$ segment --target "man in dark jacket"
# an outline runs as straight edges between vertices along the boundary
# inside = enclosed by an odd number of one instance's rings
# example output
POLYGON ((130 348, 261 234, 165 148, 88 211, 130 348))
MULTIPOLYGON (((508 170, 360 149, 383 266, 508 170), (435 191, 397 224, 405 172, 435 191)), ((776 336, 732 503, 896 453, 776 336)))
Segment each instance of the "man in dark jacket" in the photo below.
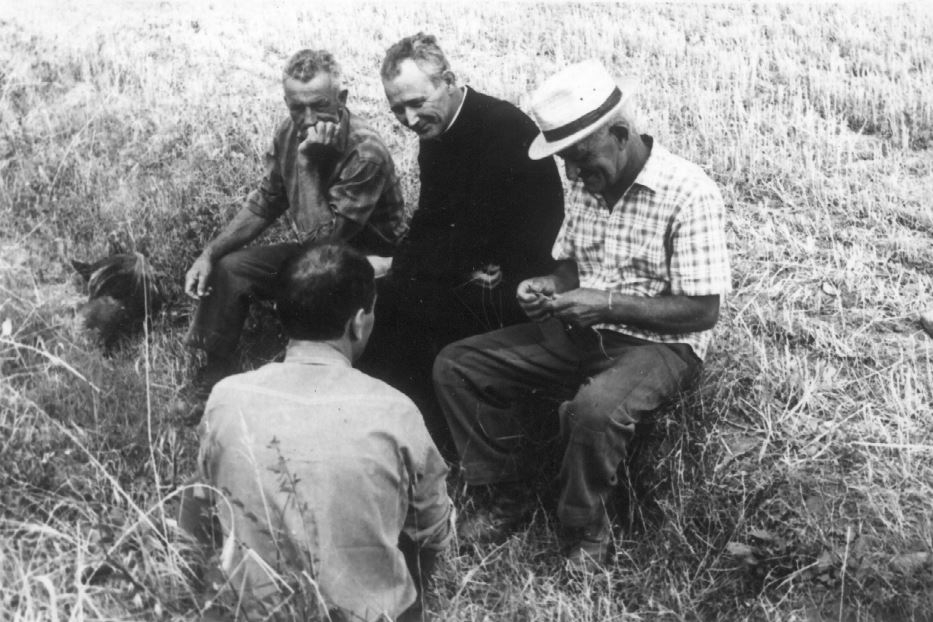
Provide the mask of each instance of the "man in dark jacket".
POLYGON ((376 327, 362 367, 410 395, 426 415, 429 430, 440 446, 449 445, 445 424, 441 417, 432 418, 433 392, 430 379, 433 360, 440 348, 462 338, 524 321, 524 315, 515 299, 517 283, 554 266, 550 251, 563 217, 563 191, 553 160, 532 161, 526 153, 538 130, 530 118, 513 105, 457 84, 456 78, 434 37, 420 33, 401 40, 388 50, 380 71, 387 98, 398 121, 419 135, 420 199, 406 238, 400 243, 387 278, 380 284, 376 327))

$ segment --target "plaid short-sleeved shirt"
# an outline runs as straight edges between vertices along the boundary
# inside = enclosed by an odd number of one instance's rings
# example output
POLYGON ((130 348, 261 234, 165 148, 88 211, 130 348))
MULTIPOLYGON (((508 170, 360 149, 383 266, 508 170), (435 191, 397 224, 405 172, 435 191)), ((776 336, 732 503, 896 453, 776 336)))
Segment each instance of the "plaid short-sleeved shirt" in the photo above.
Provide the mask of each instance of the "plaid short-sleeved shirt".
MULTIPOLYGON (((553 249, 555 259, 576 261, 581 287, 609 290, 620 294, 650 297, 672 295, 704 296, 728 293, 731 289, 731 277, 724 228, 724 203, 717 186, 699 167, 671 153, 654 142, 650 156, 633 184, 611 211, 603 199, 584 190, 582 182, 575 182, 568 193, 563 224, 553 249)), ((711 336, 711 330, 680 334, 662 334, 629 325, 599 324, 593 328, 612 330, 655 342, 689 344, 700 359, 704 358, 711 336)))

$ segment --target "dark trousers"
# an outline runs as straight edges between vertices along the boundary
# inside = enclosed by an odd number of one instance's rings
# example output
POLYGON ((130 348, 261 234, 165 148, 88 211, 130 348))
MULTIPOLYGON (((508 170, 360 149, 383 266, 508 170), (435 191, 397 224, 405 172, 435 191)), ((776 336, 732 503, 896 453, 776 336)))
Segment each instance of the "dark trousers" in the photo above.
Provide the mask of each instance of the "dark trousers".
POLYGON ((200 348, 219 357, 230 357, 236 348, 252 300, 271 300, 276 296, 275 285, 279 270, 284 262, 299 252, 303 245, 298 243, 283 243, 273 245, 253 247, 232 252, 221 258, 213 267, 209 284, 212 289, 210 294, 199 301, 186 341, 189 345, 200 348))
POLYGON ((452 457, 453 446, 446 424, 435 401, 431 372, 435 357, 444 346, 457 340, 528 320, 515 300, 515 284, 504 281, 491 290, 468 281, 445 281, 399 277, 391 273, 378 281, 375 323, 370 340, 358 366, 363 371, 387 382, 410 397, 420 409, 433 440, 447 457, 452 457))
POLYGON ((559 476, 558 518, 565 527, 583 527, 596 521, 610 492, 617 483, 617 472, 635 432, 636 424, 687 388, 695 380, 702 364, 688 345, 651 343, 610 331, 568 328, 554 318, 542 323, 527 323, 462 340, 447 347, 437 357, 433 370, 436 393, 461 459, 465 480, 472 485, 524 480, 532 474, 533 463, 522 451, 527 431, 543 413, 530 413, 523 407, 532 391, 550 393, 564 400, 558 409, 561 431, 566 443, 559 476))
MULTIPOLYGON (((276 294, 275 287, 280 268, 288 260, 314 241, 310 240, 303 243, 287 243, 250 247, 229 253, 216 262, 212 270, 209 285, 213 290, 210 295, 200 300, 186 339, 187 344, 222 358, 230 357, 235 350, 252 300, 273 300, 276 294)), ((365 255, 391 256, 396 248, 367 227, 358 233, 347 243, 365 255)))

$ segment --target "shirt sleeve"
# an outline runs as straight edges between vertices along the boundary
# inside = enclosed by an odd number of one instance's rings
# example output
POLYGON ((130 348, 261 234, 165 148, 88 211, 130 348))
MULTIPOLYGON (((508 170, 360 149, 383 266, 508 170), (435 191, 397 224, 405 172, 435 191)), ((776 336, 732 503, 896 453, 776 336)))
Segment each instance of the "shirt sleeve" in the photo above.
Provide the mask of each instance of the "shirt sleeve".
POLYGON ((580 199, 580 194, 581 190, 579 184, 575 183, 568 193, 565 209, 564 218, 554 243, 552 250, 552 256, 555 260, 559 261, 571 259, 575 259, 575 250, 573 245, 575 218, 577 211, 577 203, 580 199))
POLYGON ((676 295, 702 296, 728 293, 731 289, 731 275, 725 233, 723 200, 718 189, 711 181, 696 190, 687 200, 674 224, 673 233, 673 249, 670 267, 671 283, 671 292, 676 295))
POLYGON ((266 220, 271 221, 279 217, 288 207, 288 202, 285 184, 281 168, 280 146, 281 133, 277 132, 270 145, 263 156, 263 166, 264 172, 259 187, 250 193, 247 199, 247 208, 256 215, 266 220))
POLYGON ((411 463, 409 468, 410 478, 410 504, 403 531, 409 537, 421 547, 436 550, 446 549, 453 535, 453 505, 447 493, 446 478, 448 470, 446 464, 423 425, 421 415, 417 413, 419 427, 410 434, 409 456, 411 463))
POLYGON ((338 180, 327 190, 328 200, 334 212, 362 225, 366 224, 390 180, 383 163, 376 160, 360 158, 359 154, 354 154, 343 167, 338 180))

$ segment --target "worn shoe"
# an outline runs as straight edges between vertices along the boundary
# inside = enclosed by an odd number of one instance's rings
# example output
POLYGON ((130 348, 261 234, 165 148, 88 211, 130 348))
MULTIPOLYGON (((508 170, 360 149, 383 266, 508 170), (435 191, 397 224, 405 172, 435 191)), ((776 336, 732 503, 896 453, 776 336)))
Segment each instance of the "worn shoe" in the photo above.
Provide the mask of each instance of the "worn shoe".
POLYGON ((569 570, 573 573, 581 574, 597 572, 605 569, 608 559, 611 540, 611 524, 604 518, 587 527, 571 529, 570 544, 566 554, 566 563, 569 570))
POLYGON ((488 487, 484 495, 477 495, 472 501, 474 507, 465 509, 461 516, 457 530, 457 535, 461 546, 478 545, 503 542, 520 525, 531 517, 537 505, 536 500, 525 484, 508 484, 488 487))

